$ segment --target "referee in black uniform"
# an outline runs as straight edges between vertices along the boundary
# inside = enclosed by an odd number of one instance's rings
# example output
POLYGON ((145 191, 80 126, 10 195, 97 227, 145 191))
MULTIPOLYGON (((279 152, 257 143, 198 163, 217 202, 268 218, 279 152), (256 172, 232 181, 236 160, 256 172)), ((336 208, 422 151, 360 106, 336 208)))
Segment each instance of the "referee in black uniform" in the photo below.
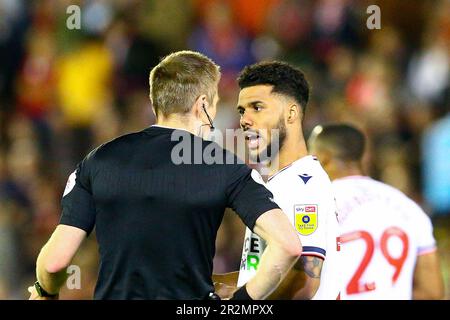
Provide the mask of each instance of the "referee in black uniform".
POLYGON ((258 180, 257 174, 217 145, 211 146, 223 155, 223 161, 213 164, 195 161, 195 144, 200 145, 202 152, 213 143, 200 138, 212 128, 218 97, 217 90, 220 77, 219 67, 208 58, 196 52, 182 51, 167 56, 150 73, 150 96, 157 119, 157 124, 139 132, 122 136, 95 149, 82 161, 70 176, 62 200, 62 216, 59 224, 37 259, 37 281, 30 289, 31 299, 56 299, 67 275, 66 270, 83 240, 95 227, 99 245, 100 267, 94 299, 208 299, 215 289, 211 280, 216 235, 226 207, 232 207, 247 226, 263 237, 269 245, 261 262, 258 273, 247 285, 237 290, 233 297, 237 299, 263 299, 273 291, 301 253, 301 245, 293 228, 285 215, 271 199, 272 195, 258 180), (174 136, 188 138, 192 152, 180 155, 186 160, 181 164, 174 149, 179 143, 174 136), (230 159, 234 159, 233 164, 221 164, 230 159))

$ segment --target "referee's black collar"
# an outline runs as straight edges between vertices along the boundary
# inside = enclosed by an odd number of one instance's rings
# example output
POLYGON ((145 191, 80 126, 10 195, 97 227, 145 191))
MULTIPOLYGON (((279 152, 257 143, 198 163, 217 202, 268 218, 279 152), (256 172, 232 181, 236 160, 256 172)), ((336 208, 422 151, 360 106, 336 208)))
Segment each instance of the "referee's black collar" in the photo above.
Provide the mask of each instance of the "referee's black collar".
POLYGON ((183 131, 184 131, 192 135, 193 135, 192 133, 185 129, 180 128, 176 128, 164 126, 158 125, 154 124, 156 125, 152 125, 144 130, 144 131, 149 132, 155 131, 156 132, 167 133, 171 133, 176 130, 183 131))

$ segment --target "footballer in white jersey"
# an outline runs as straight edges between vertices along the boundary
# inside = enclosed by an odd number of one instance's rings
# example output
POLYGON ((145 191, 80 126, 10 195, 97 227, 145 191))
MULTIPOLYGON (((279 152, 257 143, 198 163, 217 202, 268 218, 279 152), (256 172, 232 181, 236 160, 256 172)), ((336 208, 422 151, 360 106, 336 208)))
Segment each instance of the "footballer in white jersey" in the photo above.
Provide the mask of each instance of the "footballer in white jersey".
MULTIPOLYGON (((309 97, 309 85, 302 71, 294 66, 278 61, 265 61, 247 67, 239 74, 238 83, 240 89, 237 110, 240 115, 240 126, 244 131, 249 159, 263 165, 264 175, 268 177, 267 187, 272 193, 275 201, 290 220, 302 242, 303 252, 287 274, 280 274, 280 284, 267 298, 272 299, 337 299, 339 287, 335 278, 339 273, 339 264, 336 260, 337 247, 336 238, 338 234, 334 199, 330 180, 315 157, 309 155, 303 133, 303 121, 309 97)), ((240 271, 213 276, 216 290, 221 297, 227 297, 231 287, 236 286, 242 287, 254 275, 256 270, 261 269, 261 263, 270 252, 271 243, 265 243, 256 235, 247 230, 245 238, 240 271)))
MULTIPOLYGON (((338 278, 340 274, 338 258, 337 238, 339 234, 336 210, 331 182, 315 156, 305 156, 278 172, 267 180, 266 186, 273 194, 274 200, 288 217, 296 229, 302 243, 303 249, 302 256, 315 256, 324 260, 320 277, 320 285, 313 299, 326 299, 335 300, 339 293, 339 285, 338 278)), ((254 276, 258 267, 258 263, 265 248, 265 243, 259 236, 253 233, 247 227, 245 236, 238 281, 238 287, 242 286, 254 276)))
POLYGON ((338 212, 341 232, 340 239, 341 246, 340 259, 342 265, 340 299, 376 300, 431 299, 439 299, 443 297, 443 283, 431 220, 419 206, 400 191, 390 186, 363 175, 362 164, 365 142, 364 134, 354 127, 344 124, 332 124, 315 127, 308 142, 311 151, 318 155, 324 168, 331 178, 338 212))
POLYGON ((433 228, 429 218, 420 207, 398 190, 385 184, 364 176, 350 176, 334 180, 333 185, 338 209, 340 213, 342 256, 343 272, 342 270, 343 287, 341 294, 341 299, 412 299, 413 275, 417 257, 436 251, 436 244, 433 234, 433 228))

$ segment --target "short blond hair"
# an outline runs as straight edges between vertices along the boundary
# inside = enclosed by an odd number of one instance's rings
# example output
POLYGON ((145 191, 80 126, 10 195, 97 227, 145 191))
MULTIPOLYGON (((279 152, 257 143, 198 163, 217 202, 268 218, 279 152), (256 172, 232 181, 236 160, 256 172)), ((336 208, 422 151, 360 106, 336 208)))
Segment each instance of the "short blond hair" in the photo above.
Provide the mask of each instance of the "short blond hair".
POLYGON ((165 116, 176 113, 184 114, 190 111, 193 105, 200 95, 205 94, 209 103, 213 103, 214 96, 217 94, 217 88, 220 77, 220 67, 210 59, 204 55, 197 52, 189 51, 179 51, 166 56, 158 65, 151 70, 149 79, 150 89, 150 99, 157 115, 161 113, 165 116))

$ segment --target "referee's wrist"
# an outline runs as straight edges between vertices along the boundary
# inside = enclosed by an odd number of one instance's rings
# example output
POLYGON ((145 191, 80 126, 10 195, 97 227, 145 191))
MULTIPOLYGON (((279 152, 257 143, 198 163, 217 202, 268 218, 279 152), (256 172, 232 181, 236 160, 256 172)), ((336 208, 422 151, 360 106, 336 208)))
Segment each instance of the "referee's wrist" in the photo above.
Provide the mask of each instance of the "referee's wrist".
POLYGON ((233 295, 230 299, 231 300, 254 300, 248 293, 247 288, 246 290, 246 285, 245 285, 241 287, 236 291, 235 291, 233 295))
POLYGON ((34 285, 35 288, 38 295, 41 297, 55 298, 60 294, 58 293, 50 293, 44 289, 41 285, 38 280, 37 280, 34 285))

